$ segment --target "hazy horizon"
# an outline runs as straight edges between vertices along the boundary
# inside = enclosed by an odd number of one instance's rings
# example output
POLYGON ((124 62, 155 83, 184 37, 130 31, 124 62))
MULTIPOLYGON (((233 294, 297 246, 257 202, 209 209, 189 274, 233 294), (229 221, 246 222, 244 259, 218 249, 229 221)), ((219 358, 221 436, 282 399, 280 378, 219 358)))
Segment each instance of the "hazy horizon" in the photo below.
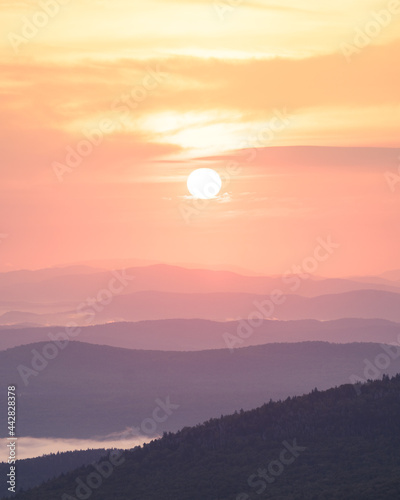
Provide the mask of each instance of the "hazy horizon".
POLYGON ((400 0, 279 0, 147 0, 141 3, 130 0, 0 0, 0 263, 0 437, 0 497, 27 500, 67 498, 160 500, 247 500, 251 498, 392 500, 399 497, 400 375, 400 30, 400 0))

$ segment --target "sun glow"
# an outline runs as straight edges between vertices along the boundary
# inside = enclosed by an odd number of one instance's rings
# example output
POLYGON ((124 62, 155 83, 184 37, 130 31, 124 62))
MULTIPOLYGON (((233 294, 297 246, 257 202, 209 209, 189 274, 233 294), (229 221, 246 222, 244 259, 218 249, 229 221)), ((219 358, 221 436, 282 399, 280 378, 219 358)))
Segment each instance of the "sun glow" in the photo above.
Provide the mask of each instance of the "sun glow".
POLYGON ((193 171, 189 176, 187 180, 187 186, 189 191, 193 197, 201 199, 211 199, 216 197, 220 191, 222 186, 222 182, 220 176, 215 170, 207 168, 201 168, 193 171))
POLYGON ((217 113, 211 112, 193 112, 189 113, 167 112, 152 114, 140 122, 141 129, 154 134, 159 142, 166 142, 177 145, 186 150, 191 150, 192 154, 197 154, 203 156, 223 151, 229 151, 237 149, 239 144, 243 143, 243 136, 249 135, 251 124, 244 122, 236 113, 222 112, 217 113))

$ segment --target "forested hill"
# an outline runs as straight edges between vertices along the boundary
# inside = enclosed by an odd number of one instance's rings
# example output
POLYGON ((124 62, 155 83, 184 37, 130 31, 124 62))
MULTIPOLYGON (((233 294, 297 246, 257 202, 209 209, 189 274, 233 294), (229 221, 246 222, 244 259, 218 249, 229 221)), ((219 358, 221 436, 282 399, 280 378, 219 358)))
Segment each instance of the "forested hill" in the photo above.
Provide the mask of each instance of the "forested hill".
POLYGON ((400 374, 391 379, 385 375, 382 381, 371 382, 361 387, 361 392, 349 385, 276 402, 271 402, 257 409, 211 420, 199 426, 184 429, 176 434, 167 434, 161 439, 123 454, 108 477, 96 482, 93 466, 84 467, 28 492, 15 495, 17 500, 77 499, 89 494, 90 498, 96 500, 241 500, 269 498, 291 500, 319 500, 358 499, 366 500, 395 499, 400 497, 400 374))
MULTIPOLYGON (((79 450, 64 452, 53 453, 34 458, 18 460, 18 480, 17 489, 26 489, 40 484, 45 480, 56 478, 61 474, 71 471, 83 465, 88 465, 101 458, 108 451, 104 449, 89 449, 87 450, 79 450)), ((8 485, 4 480, 0 485, 0 498, 7 495, 13 498, 13 493, 7 491, 8 485)), ((0 462, 0 477, 5 478, 10 469, 10 465, 5 462, 0 462)))

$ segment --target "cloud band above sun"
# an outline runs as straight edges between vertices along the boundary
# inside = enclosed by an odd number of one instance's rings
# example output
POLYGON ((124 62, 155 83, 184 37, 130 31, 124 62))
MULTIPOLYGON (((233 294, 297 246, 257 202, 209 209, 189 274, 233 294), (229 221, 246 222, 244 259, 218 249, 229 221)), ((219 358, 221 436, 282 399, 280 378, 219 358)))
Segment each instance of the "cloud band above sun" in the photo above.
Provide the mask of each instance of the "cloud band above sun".
POLYGON ((126 254, 159 259, 162 248, 166 260, 199 262, 206 259, 236 264, 249 257, 255 268, 278 273, 292 258, 291 249, 307 254, 307 244, 328 230, 348 251, 329 264, 332 275, 359 265, 360 273, 370 268, 376 254, 387 256, 387 267, 394 267, 400 248, 398 236, 399 198, 397 192, 400 105, 398 59, 400 51, 400 2, 393 0, 320 1, 238 2, 198 0, 145 2, 85 0, 78 2, 43 0, 39 2, 0 2, 0 25, 4 35, 0 42, 0 138, 2 151, 0 213, 5 214, 0 233, 9 235, 1 245, 3 262, 13 266, 35 266, 52 259, 53 264, 126 254), (188 226, 179 214, 178 206, 188 193, 187 179, 191 172, 206 168, 219 172, 223 185, 213 202, 188 226), (204 251, 203 242, 208 241, 211 247, 204 251), (303 249, 296 243, 305 240, 303 249))

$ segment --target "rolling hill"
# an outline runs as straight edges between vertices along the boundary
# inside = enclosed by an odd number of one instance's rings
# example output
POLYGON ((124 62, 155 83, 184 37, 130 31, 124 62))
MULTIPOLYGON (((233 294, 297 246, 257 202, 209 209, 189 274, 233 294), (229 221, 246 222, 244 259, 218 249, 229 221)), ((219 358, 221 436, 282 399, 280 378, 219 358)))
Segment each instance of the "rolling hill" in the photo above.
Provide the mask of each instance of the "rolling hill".
POLYGON ((348 279, 319 279, 311 277, 301 280, 294 278, 289 274, 284 278, 280 276, 245 276, 232 272, 201 269, 190 269, 160 264, 150 266, 129 268, 124 271, 107 271, 78 266, 74 267, 33 271, 16 271, 9 273, 0 273, 0 302, 42 302, 82 301, 108 285, 115 272, 130 278, 121 294, 126 294, 143 291, 150 291, 180 293, 241 293, 261 295, 267 295, 277 288, 281 288, 288 294, 294 293, 309 297, 368 289, 373 289, 396 293, 400 293, 400 285, 396 282, 383 280, 377 284, 348 279), (296 286, 299 280, 301 286, 296 286))
MULTIPOLYGON (((30 488, 39 485, 43 482, 55 478, 60 475, 73 470, 84 465, 89 465, 98 460, 107 453, 105 449, 96 449, 92 450, 80 450, 46 455, 32 459, 18 460, 18 474, 17 491, 30 488)), ((0 485, 0 497, 13 496, 13 493, 8 492, 6 482, 3 481, 0 485)), ((8 464, 0 462, 0 476, 5 478, 10 469, 8 464)))
MULTIPOLYGON (((209 418, 230 413, 241 408, 250 410, 266 401, 305 393, 316 387, 321 390, 351 381, 376 377, 385 373, 394 374, 400 371, 400 359, 398 349, 377 344, 332 344, 321 342, 312 342, 285 344, 272 344, 238 349, 231 353, 228 349, 188 352, 130 350, 72 342, 60 351, 51 343, 30 344, 0 352, 0 394, 5 398, 7 384, 16 384, 18 395, 18 436, 45 437, 86 438, 122 432, 127 428, 137 427, 140 436, 153 437, 165 431, 175 431, 187 425, 195 425, 209 418), (151 418, 160 401, 168 402, 179 407, 149 431, 143 423, 151 418)), ((2 399, 0 418, 5 419, 6 402, 2 399)), ((3 427, 1 437, 7 431, 3 427)))
POLYGON ((271 402, 256 409, 211 420, 194 428, 186 428, 175 434, 165 434, 163 438, 119 455, 105 455, 96 466, 82 467, 30 491, 15 495, 16 500, 53 500, 57 498, 92 498, 96 500, 204 500, 249 500, 271 498, 290 500, 359 500, 392 500, 400 496, 400 455, 398 451, 400 443, 400 375, 362 386, 358 396, 349 384, 323 392, 315 391, 305 396, 290 398, 282 402, 271 402))
MULTIPOLYGON (((400 324, 378 319, 345 319, 330 321, 304 320, 289 321, 267 320, 255 328, 243 321, 218 322, 198 319, 172 319, 163 320, 115 323, 82 327, 78 336, 74 339, 87 343, 133 349, 179 351, 218 349, 228 348, 231 342, 237 347, 285 342, 324 341, 333 343, 376 342, 391 344, 400 342, 400 324), (237 344, 231 337, 238 339, 237 344)), ((65 335, 65 327, 25 327, 0 329, 0 350, 37 342, 48 341, 54 335, 65 335)))
MULTIPOLYGON (((177 293, 145 291, 106 297, 107 300, 95 300, 78 303, 75 308, 64 313, 37 315, 31 318, 36 324, 47 325, 63 325, 73 321, 80 325, 97 324, 112 322, 156 320, 181 318, 182 319, 206 319, 216 321, 229 321, 256 315, 258 318, 286 320, 312 319, 325 321, 345 318, 382 319, 394 322, 400 322, 400 294, 375 290, 359 290, 357 291, 313 297, 304 297, 297 295, 282 295, 274 298, 275 303, 271 300, 271 296, 237 293, 177 293)), ((27 319, 26 313, 22 313, 18 319, 18 312, 14 311, 12 316, 15 323, 25 323, 27 319)))

